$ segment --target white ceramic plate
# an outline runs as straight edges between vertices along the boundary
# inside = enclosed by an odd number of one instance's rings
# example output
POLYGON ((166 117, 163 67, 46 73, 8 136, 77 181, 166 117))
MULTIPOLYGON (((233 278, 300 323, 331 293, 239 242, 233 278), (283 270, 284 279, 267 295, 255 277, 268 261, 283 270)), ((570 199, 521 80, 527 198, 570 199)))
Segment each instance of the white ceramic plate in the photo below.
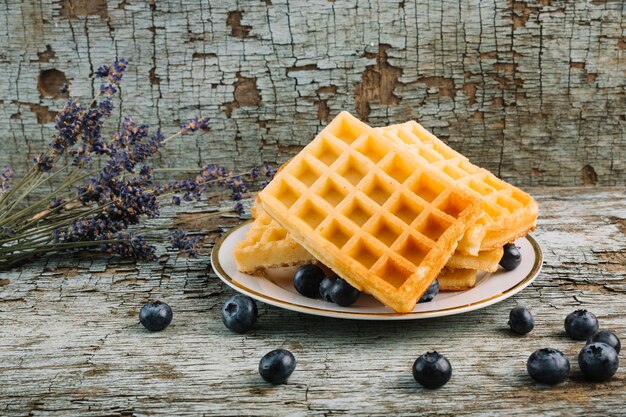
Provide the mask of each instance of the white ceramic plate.
POLYGON ((244 237, 249 228, 249 222, 234 228, 220 238, 212 251, 211 260, 214 271, 225 283, 237 291, 253 298, 271 305, 303 313, 339 318, 370 320, 400 320, 429 318, 463 313, 489 306, 512 296, 527 287, 539 274, 542 263, 542 254, 539 244, 530 236, 516 240, 516 244, 520 249, 522 256, 522 264, 512 272, 500 269, 494 273, 480 272, 475 287, 467 291, 439 293, 431 302, 417 304, 412 312, 404 314, 395 313, 369 295, 361 294, 357 302, 349 307, 341 307, 329 302, 307 298, 297 293, 292 283, 292 278, 295 268, 281 268, 271 271, 271 280, 238 272, 232 253, 236 243, 244 237))

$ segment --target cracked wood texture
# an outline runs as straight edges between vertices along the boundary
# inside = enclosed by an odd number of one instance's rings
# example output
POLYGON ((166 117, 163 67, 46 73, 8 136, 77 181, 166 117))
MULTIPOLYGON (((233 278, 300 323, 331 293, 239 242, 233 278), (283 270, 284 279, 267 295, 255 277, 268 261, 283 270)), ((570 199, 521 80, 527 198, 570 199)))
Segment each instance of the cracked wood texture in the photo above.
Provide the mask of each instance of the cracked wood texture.
POLYGON ((626 178, 626 67, 625 2, 612 0, 568 1, 500 0, 477 2, 387 0, 347 1, 317 0, 146 0, 29 0, 19 1, 1 0, 0 13, 0 162, 12 164, 20 173, 51 135, 55 114, 64 101, 57 88, 68 80, 75 94, 87 100, 98 90, 98 82, 87 78, 98 66, 123 56, 131 61, 117 115, 135 114, 140 119, 173 132, 180 121, 201 114, 211 117, 212 132, 205 136, 188 139, 163 152, 160 165, 169 167, 220 161, 232 168, 245 168, 265 162, 281 164, 308 142, 338 111, 349 110, 376 126, 416 119, 479 164, 517 185, 624 185, 626 178))
POLYGON ((540 202, 539 228, 533 234, 543 247, 545 262, 538 279, 521 293, 498 304, 466 314, 435 319, 400 322, 364 322, 323 318, 295 313, 259 303, 260 318, 254 330, 243 336, 230 332, 222 324, 219 311, 225 299, 234 293, 210 271, 208 252, 219 234, 241 221, 234 217, 210 217, 211 206, 202 204, 166 211, 159 222, 181 224, 206 236, 201 256, 191 260, 161 246, 159 262, 133 262, 97 257, 62 257, 35 260, 26 266, 2 273, 0 283, 0 415, 91 415, 96 416, 173 415, 440 415, 575 416, 626 415, 626 376, 624 364, 609 383, 590 383, 583 380, 575 358, 584 343, 572 341, 564 334, 563 321, 568 312, 585 307, 597 315, 602 329, 611 329, 626 341, 624 314, 626 287, 626 188, 597 189, 552 187, 529 190, 540 202), (534 383, 526 373, 525 362, 532 351, 551 346, 567 354, 573 367, 569 380, 552 388, 534 383), (435 349, 445 354, 452 362, 453 376, 448 385, 436 391, 423 390, 412 380, 411 365, 419 354, 435 349), (291 350, 299 361, 287 384, 274 387, 263 382, 258 374, 258 362, 265 353, 279 347, 291 350), (138 324, 138 311, 145 301, 156 298, 166 300, 174 310, 174 322, 162 333, 150 333, 138 324), (517 305, 527 305, 535 316, 536 328, 527 336, 513 336, 507 329, 508 310, 517 305))

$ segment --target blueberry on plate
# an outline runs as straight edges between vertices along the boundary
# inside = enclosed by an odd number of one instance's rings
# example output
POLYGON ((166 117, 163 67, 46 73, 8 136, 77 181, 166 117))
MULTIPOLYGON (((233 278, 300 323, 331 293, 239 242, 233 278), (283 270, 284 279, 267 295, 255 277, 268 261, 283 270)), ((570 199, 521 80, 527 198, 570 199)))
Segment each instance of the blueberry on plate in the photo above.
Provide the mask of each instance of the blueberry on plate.
POLYGON ((255 302, 249 297, 241 294, 237 294, 228 299, 224 304, 221 313, 222 320, 225 326, 232 331, 241 334, 246 332, 251 329, 257 320, 258 310, 255 302))
POLYGON ((325 275, 323 271, 319 266, 312 264, 307 264, 298 268, 295 273, 293 278, 294 286, 299 293, 304 296, 310 298, 317 298, 319 294, 319 286, 325 275))
POLYGON ((536 351, 531 354, 527 362, 527 371, 532 378, 538 382, 552 385, 563 381, 568 376, 570 369, 570 363, 567 357, 558 350, 550 348, 544 348, 536 351))
POLYGON ((616 372, 619 366, 619 362, 617 353, 614 348, 605 343, 597 342, 586 345, 580 352, 578 358, 579 367, 586 378, 593 381, 605 381, 611 378, 616 372))
POLYGON ((564 324, 566 332, 572 339, 579 340, 585 340, 592 336, 597 332, 599 327, 597 319, 594 314, 586 310, 582 309, 583 310, 577 310, 567 315, 564 324))
POLYGON ((336 278, 335 276, 327 276, 325 277, 324 277, 320 284, 319 289, 319 293, 322 299, 329 302, 333 302, 330 296, 330 291, 334 284, 335 284, 336 278))
POLYGON ((518 247, 513 243, 508 243, 504 245, 503 250, 504 250, 503 255, 499 263, 505 270, 510 271, 516 269, 521 263, 521 253, 518 247))
POLYGON ((614 333, 607 331, 599 331, 587 340, 587 344, 598 342, 604 343, 614 348, 617 354, 621 349, 621 344, 620 340, 614 333))
POLYGON ((141 309, 139 315, 140 323, 147 329, 151 331, 159 331, 163 330, 171 323, 173 316, 172 310, 168 304, 158 300, 147 302, 141 309))
POLYGON ((514 308, 510 311, 508 324, 511 330, 517 334, 524 335, 528 333, 533 330, 534 326, 534 319, 527 307, 519 306, 514 308))
POLYGON ((263 356, 259 364, 259 373, 264 380, 275 385, 284 383, 287 380, 294 370, 296 366, 296 359, 292 353, 283 349, 276 349, 263 356))
POLYGON ((426 388, 431 389, 436 389, 446 384, 451 377, 452 373, 451 365, 447 358, 435 351, 436 352, 428 352, 418 357, 414 363, 412 371, 415 381, 426 388))
POLYGON ((330 290, 330 299, 336 304, 340 306, 346 307, 351 305, 356 302, 360 294, 360 291, 353 287, 345 280, 341 278, 337 278, 334 283, 330 290))
POLYGON ((438 280, 435 280, 428 288, 424 294, 421 297, 418 302, 419 303, 429 302, 432 301, 439 291, 439 284, 438 280))

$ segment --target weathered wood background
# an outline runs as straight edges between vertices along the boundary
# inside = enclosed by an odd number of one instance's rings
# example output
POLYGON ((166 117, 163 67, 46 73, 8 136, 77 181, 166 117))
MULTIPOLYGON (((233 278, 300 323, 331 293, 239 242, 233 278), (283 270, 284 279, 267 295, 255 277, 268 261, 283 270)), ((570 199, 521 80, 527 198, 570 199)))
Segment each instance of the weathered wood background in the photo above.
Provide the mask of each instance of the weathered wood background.
POLYGON ((623 1, 449 1, 369 0, 365 1, 299 0, 150 0, 0 0, 0 161, 22 169, 49 138, 55 113, 63 101, 56 89, 67 79, 76 94, 87 99, 97 90, 97 82, 87 78, 100 65, 122 56, 131 62, 118 115, 131 114, 171 132, 181 120, 200 114, 212 117, 210 134, 189 139, 163 152, 161 166, 194 166, 202 162, 218 161, 241 169, 263 162, 280 163, 299 150, 340 110, 350 110, 376 126, 415 118, 461 151, 505 179, 520 185, 623 185, 626 179, 626 40, 623 1))
POLYGON ((537 198, 542 209, 538 230, 533 234, 544 249, 544 267, 536 282, 515 297, 484 309, 457 316, 407 322, 363 322, 323 318, 299 314, 259 303, 260 317, 256 328, 245 336, 232 333, 223 326, 219 313, 225 299, 234 293, 209 270, 209 251, 218 235, 240 221, 232 217, 207 217, 211 207, 202 203, 185 209, 188 213, 167 210, 158 222, 169 225, 174 221, 206 235, 205 248, 198 259, 187 259, 161 244, 159 262, 139 262, 83 257, 40 259, 0 276, 0 415, 31 416, 50 415, 131 416, 154 415, 366 416, 424 415, 537 416, 626 416, 626 368, 623 350, 620 356, 622 367, 609 383, 590 383, 583 379, 575 359, 583 343, 570 340, 564 333, 563 320, 569 312, 583 307, 596 313, 602 329, 611 329, 626 341, 625 301, 626 289, 626 189, 548 188, 528 190, 537 198), (571 358, 572 376, 562 384, 550 387, 534 383, 526 373, 525 362, 532 351, 544 347, 556 347, 571 358), (453 377, 444 388, 432 392, 418 387, 411 375, 411 365, 419 354, 435 349, 445 354, 453 365, 453 377), (279 347, 291 350, 297 358, 298 366, 287 384, 274 388, 260 379, 257 363, 266 352, 279 347), (138 311, 147 299, 161 298, 173 306, 174 322, 163 333, 149 333, 138 322, 138 311), (536 328, 524 338, 512 335, 506 326, 509 310, 517 304, 528 306, 535 316, 536 328))

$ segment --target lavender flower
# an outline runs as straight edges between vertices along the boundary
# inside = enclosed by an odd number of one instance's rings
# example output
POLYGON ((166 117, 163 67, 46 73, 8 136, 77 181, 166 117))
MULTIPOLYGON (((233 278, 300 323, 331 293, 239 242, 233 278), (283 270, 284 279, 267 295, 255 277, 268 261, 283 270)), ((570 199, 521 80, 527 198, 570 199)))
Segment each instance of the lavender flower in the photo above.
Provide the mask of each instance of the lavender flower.
MULTIPOLYGON (((98 247, 104 252, 140 259, 155 259, 155 249, 144 236, 131 230, 145 219, 160 216, 159 197, 172 193, 171 202, 178 206, 183 201, 200 200, 204 191, 216 189, 229 191, 239 213, 244 212, 241 200, 248 189, 244 176, 236 175, 219 165, 205 165, 195 178, 176 181, 161 186, 154 183, 153 170, 148 162, 163 146, 167 141, 182 134, 209 129, 207 118, 197 117, 182 125, 178 132, 166 139, 159 129, 151 134, 147 125, 136 123, 130 116, 123 119, 116 134, 103 138, 104 124, 113 111, 113 94, 117 93, 127 65, 123 58, 111 65, 98 68, 95 75, 102 80, 101 93, 90 105, 84 105, 78 100, 69 98, 55 119, 56 132, 47 150, 34 157, 35 168, 18 184, 26 191, 45 183, 45 173, 51 171, 57 164, 61 167, 54 174, 62 174, 66 168, 69 175, 61 183, 63 187, 48 191, 48 196, 30 205, 20 197, 0 199, 0 212, 7 213, 3 218, 11 220, 0 225, 0 236, 9 243, 0 243, 0 267, 6 267, 44 250, 50 253, 56 253, 69 248, 98 247), (95 173, 87 174, 86 168, 97 161, 101 163, 95 173), (58 225, 51 233, 47 227, 58 225), (77 193, 73 196, 67 196, 73 190, 77 193), (33 216, 37 216, 38 222, 32 222, 33 216)), ((185 231, 176 231, 171 235, 173 247, 183 251, 190 256, 196 256, 202 247, 200 238, 188 236, 185 231)), ((6 192, 12 184, 13 171, 6 166, 0 174, 0 194, 6 192)), ((267 167, 253 169, 248 178, 271 177, 274 171, 267 167)), ((68 92, 69 86, 63 86, 61 91, 68 92)))
POLYGON ((175 249, 183 251, 187 256, 192 257, 196 257, 200 248, 201 250, 200 238, 196 237, 189 237, 186 231, 181 230, 177 230, 172 233, 171 237, 171 241, 175 249))
POLYGON ((9 190, 11 181, 13 177, 14 173, 13 168, 12 170, 9 166, 5 165, 0 176, 0 194, 7 192, 9 190))
POLYGON ((209 130, 208 123, 208 118, 206 117, 201 118, 197 117, 180 126, 180 131, 183 135, 189 132, 194 132, 199 129, 204 130, 209 130))
POLYGON ((112 139, 112 143, 120 149, 127 149, 136 143, 141 141, 148 136, 148 125, 144 124, 139 125, 135 123, 132 117, 129 116, 124 118, 121 124, 118 132, 113 135, 112 139))
POLYGON ((0 226, 0 236, 9 237, 14 236, 16 235, 16 231, 14 229, 4 226, 0 226))
POLYGON ((123 58, 120 59, 115 61, 115 62, 112 66, 104 65, 98 68, 96 72, 96 77, 101 78, 106 78, 112 84, 116 84, 116 85, 120 83, 126 69, 128 62, 123 58))
POLYGON ((273 178, 276 174, 277 170, 273 168, 266 164, 262 168, 257 167, 253 167, 250 172, 250 176, 254 179, 264 176, 266 180, 261 187, 265 187, 273 178))
POLYGON ((127 61, 122 58, 114 62, 113 66, 104 65, 98 68, 95 74, 97 78, 105 78, 107 82, 102 84, 100 88, 101 93, 108 95, 113 95, 117 93, 119 85, 127 67, 127 61))
POLYGON ((62 197, 53 197, 50 201, 49 208, 53 209, 56 208, 60 207, 66 203, 65 199, 62 197))
POLYGON ((33 161, 37 167, 40 172, 49 172, 54 166, 54 159, 51 155, 42 153, 34 157, 33 161))
POLYGON ((52 147, 61 154, 65 151, 66 148, 72 146, 78 141, 82 131, 83 125, 83 109, 81 103, 71 98, 69 98, 66 103, 61 109, 55 119, 55 127, 57 133, 52 144, 52 147))
POLYGON ((111 115, 113 108, 113 104, 112 100, 110 96, 107 96, 101 100, 98 104, 98 108, 103 115, 107 117, 111 115))
POLYGON ((144 237, 135 233, 121 232, 116 236, 117 242, 101 246, 101 250, 111 253, 113 253, 125 258, 152 260, 156 259, 156 248, 145 241, 144 237))

